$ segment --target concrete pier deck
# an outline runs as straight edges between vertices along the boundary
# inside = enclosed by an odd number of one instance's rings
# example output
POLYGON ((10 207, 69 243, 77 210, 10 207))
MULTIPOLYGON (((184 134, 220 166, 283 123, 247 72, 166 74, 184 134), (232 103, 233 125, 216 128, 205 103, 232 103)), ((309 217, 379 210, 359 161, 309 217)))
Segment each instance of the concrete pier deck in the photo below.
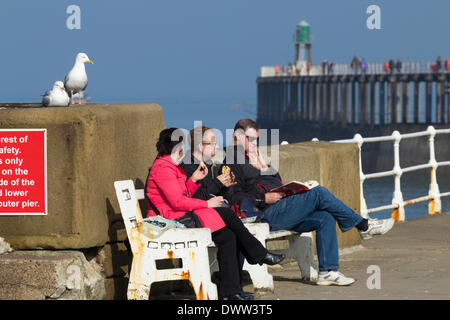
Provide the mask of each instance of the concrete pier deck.
MULTIPOLYGON (((296 262, 287 262, 279 266, 270 267, 269 272, 274 276, 274 293, 257 293, 255 299, 273 300, 342 299, 346 300, 355 299, 450 299, 450 213, 438 215, 397 223, 391 231, 384 235, 363 241, 362 245, 344 251, 340 256, 341 271, 347 276, 358 279, 355 283, 347 287, 339 287, 335 286, 323 287, 303 281, 299 277, 299 270, 296 262), (380 289, 369 289, 367 285, 368 278, 373 285, 374 271, 368 271, 368 267, 374 265, 379 267, 380 289)), ((253 287, 249 285, 244 287, 246 291, 251 291, 253 287)))

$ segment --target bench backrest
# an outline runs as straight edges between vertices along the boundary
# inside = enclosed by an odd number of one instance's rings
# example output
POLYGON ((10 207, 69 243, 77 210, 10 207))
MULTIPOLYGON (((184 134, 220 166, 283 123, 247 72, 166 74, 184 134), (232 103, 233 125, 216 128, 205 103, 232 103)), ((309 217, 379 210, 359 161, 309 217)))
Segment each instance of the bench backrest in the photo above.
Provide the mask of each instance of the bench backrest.
POLYGON ((140 189, 136 191, 132 180, 125 180, 123 181, 118 181, 114 182, 114 185, 121 212, 124 222, 128 237, 130 240, 130 232, 131 228, 136 226, 143 218, 139 205, 138 200, 144 198, 144 190, 140 189))

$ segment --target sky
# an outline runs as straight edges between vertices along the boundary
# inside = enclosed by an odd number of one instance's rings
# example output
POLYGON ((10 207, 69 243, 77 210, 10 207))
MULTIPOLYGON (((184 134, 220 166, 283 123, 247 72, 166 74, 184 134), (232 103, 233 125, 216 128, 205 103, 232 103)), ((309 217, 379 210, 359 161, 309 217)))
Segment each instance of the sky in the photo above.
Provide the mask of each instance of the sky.
POLYGON ((65 0, 0 0, 0 102, 40 102, 42 93, 50 89, 56 80, 62 80, 72 66, 77 52, 85 52, 95 64, 86 66, 89 79, 87 91, 93 102, 159 102, 174 103, 201 98, 256 102, 256 80, 263 65, 286 64, 294 59, 293 36, 297 22, 305 20, 310 24, 313 35, 312 55, 315 65, 326 59, 336 63, 349 62, 354 55, 373 61, 384 61, 390 58, 406 60, 434 61, 438 55, 450 57, 450 44, 445 33, 450 29, 450 0, 392 0, 386 1, 344 0, 257 0, 230 0, 226 1, 206 0, 147 0, 143 1, 65 0), (381 10, 381 30, 369 30, 366 25, 368 5, 377 4, 381 10), (70 15, 66 11, 70 5, 78 5, 81 13, 81 29, 69 30, 65 24, 70 15))

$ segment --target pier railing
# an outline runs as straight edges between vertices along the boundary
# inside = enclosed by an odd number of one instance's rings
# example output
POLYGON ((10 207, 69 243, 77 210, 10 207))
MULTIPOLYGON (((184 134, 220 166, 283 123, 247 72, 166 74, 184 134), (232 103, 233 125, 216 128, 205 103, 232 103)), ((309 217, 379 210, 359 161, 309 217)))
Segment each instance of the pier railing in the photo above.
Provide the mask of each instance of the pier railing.
POLYGON ((331 141, 341 143, 356 143, 359 148, 360 184, 361 208, 361 215, 367 218, 369 213, 392 209, 392 217, 397 221, 405 221, 405 206, 425 201, 429 201, 428 208, 429 215, 432 215, 441 213, 441 197, 450 196, 450 192, 440 193, 436 175, 437 167, 450 166, 450 161, 437 162, 435 155, 435 145, 434 141, 437 134, 450 134, 450 129, 436 129, 432 126, 429 126, 426 131, 405 134, 401 134, 396 130, 389 136, 371 137, 363 138, 360 134, 356 134, 353 139, 331 141), (393 170, 368 174, 363 173, 361 159, 361 148, 364 143, 378 142, 389 141, 393 142, 394 158, 393 170), (384 177, 394 175, 394 190, 392 203, 388 205, 384 205, 369 209, 366 204, 363 185, 365 180, 384 177), (402 168, 400 165, 400 144, 401 140, 419 137, 428 135, 429 159, 428 163, 402 168), (423 169, 430 169, 430 183, 428 195, 412 199, 404 200, 401 188, 401 178, 402 174, 423 169))
POLYGON ((384 74, 388 74, 392 73, 397 74, 435 73, 438 72, 448 72, 449 70, 445 68, 443 61, 439 70, 436 63, 437 62, 425 61, 405 61, 401 63, 401 68, 399 71, 395 62, 395 67, 393 69, 385 70, 385 62, 368 62, 365 70, 360 67, 356 68, 352 68, 350 64, 344 63, 333 63, 331 69, 328 64, 324 66, 320 64, 310 66, 309 71, 307 69, 305 63, 298 66, 292 64, 288 65, 268 66, 261 67, 261 77, 285 76, 328 75, 341 75, 364 74, 369 75, 384 74))

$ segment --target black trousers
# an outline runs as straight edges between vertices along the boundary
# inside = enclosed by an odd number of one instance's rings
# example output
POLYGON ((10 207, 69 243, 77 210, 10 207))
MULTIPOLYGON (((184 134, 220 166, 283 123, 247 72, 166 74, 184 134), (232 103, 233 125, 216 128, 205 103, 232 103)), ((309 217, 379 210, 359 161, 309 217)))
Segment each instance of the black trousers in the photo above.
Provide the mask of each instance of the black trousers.
POLYGON ((266 249, 248 230, 237 216, 230 208, 221 207, 219 208, 214 208, 222 218, 226 225, 226 227, 212 233, 212 238, 218 249, 217 257, 219 266, 219 288, 218 286, 219 297, 224 297, 241 292, 241 280, 240 276, 241 266, 239 261, 241 252, 250 264, 260 263, 267 253, 266 249))

